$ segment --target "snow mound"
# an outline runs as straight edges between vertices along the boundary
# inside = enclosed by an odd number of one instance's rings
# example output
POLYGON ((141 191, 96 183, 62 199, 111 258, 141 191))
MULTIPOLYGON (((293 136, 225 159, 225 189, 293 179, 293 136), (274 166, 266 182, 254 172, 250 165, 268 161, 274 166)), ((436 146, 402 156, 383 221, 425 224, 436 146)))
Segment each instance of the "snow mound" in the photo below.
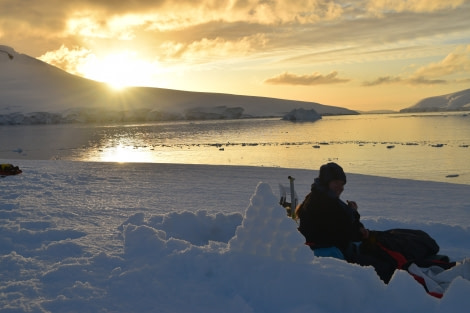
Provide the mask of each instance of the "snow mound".
POLYGON ((258 256, 268 257, 274 260, 293 262, 308 263, 312 261, 312 252, 301 244, 304 240, 303 236, 297 231, 297 225, 295 221, 286 217, 286 212, 278 203, 277 199, 272 193, 269 185, 260 183, 258 186, 255 194, 251 200, 251 204, 247 210, 241 226, 238 227, 234 238, 229 241, 229 247, 231 251, 246 253, 258 256))

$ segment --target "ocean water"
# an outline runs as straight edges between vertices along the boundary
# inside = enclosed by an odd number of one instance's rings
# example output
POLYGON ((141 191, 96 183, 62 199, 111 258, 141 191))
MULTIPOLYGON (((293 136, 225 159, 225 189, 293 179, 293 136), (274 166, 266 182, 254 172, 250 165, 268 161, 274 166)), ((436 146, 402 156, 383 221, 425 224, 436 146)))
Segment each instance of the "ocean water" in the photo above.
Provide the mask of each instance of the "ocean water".
POLYGON ((447 182, 470 185, 470 113, 428 113, 424 114, 379 114, 348 116, 329 116, 315 122, 294 123, 282 121, 277 118, 216 121, 196 121, 149 123, 128 125, 60 125, 0 126, 0 160, 43 159, 57 159, 81 161, 171 163, 233 165, 315 169, 325 162, 333 161, 342 165, 346 172, 400 178, 447 182))

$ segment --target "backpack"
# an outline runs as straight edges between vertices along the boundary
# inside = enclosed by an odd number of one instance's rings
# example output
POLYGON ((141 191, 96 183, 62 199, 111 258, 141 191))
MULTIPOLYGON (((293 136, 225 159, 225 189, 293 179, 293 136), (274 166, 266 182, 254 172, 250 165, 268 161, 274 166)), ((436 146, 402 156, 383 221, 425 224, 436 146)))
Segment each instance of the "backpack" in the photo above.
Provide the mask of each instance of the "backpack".
POLYGON ((402 229, 393 229, 385 231, 370 231, 368 239, 363 241, 360 247, 360 253, 377 258, 376 265, 376 270, 381 268, 382 272, 377 271, 382 278, 387 284, 396 269, 402 269, 408 271, 417 281, 421 283, 430 294, 435 295, 430 293, 424 281, 409 271, 408 268, 412 265, 424 268, 434 266, 438 266, 444 269, 449 269, 456 265, 456 262, 451 262, 447 256, 438 254, 439 247, 435 240, 428 234, 422 230, 402 229))
POLYGON ((435 240, 428 234, 422 230, 404 229, 393 229, 385 231, 370 231, 369 238, 361 245, 363 252, 367 254, 371 253, 373 254, 377 253, 377 249, 394 251, 401 254, 407 262, 418 260, 422 260, 437 254, 439 251, 439 247, 435 240))

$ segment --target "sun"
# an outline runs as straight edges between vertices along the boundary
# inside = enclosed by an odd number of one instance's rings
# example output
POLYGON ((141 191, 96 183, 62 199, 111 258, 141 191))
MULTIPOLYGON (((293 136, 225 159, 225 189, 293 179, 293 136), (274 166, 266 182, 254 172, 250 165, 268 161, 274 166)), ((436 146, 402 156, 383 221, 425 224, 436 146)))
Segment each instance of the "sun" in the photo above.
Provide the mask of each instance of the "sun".
POLYGON ((150 87, 156 87, 156 82, 154 78, 158 73, 159 69, 158 64, 150 62, 137 58, 137 54, 125 50, 124 52, 112 53, 102 57, 91 57, 79 68, 84 77, 90 79, 106 83, 114 89, 120 89, 131 86, 150 87))

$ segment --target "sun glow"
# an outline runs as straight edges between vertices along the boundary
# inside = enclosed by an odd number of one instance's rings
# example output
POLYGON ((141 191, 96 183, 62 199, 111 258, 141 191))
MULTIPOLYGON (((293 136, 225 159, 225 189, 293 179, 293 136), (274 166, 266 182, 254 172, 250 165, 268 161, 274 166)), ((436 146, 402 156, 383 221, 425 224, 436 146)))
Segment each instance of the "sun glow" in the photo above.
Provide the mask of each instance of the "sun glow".
POLYGON ((79 70, 86 78, 107 83, 110 86, 115 89, 120 89, 131 86, 139 86, 154 87, 157 85, 155 77, 160 72, 158 64, 138 59, 136 53, 126 51, 126 52, 113 53, 101 58, 93 56, 84 64, 80 66, 79 70))
POLYGON ((97 157, 98 161, 107 162, 116 162, 120 163, 135 162, 139 163, 142 162, 147 163, 151 163, 155 161, 154 153, 152 150, 139 147, 128 146, 121 144, 113 147, 109 147, 100 151, 100 153, 97 157))

